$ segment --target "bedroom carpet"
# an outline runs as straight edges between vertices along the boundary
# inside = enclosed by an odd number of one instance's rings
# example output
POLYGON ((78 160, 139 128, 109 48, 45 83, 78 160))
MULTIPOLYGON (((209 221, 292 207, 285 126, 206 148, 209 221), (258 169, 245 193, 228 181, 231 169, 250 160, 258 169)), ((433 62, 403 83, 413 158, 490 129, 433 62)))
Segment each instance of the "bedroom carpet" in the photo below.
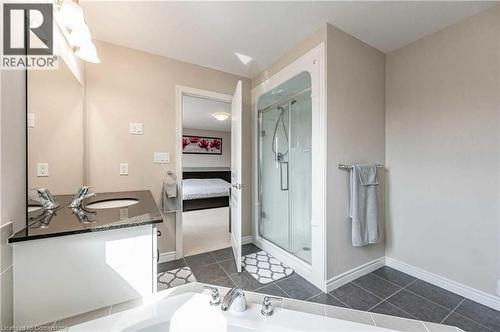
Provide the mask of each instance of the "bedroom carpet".
POLYGON ((193 255, 215 250, 225 248, 231 246, 229 228, 229 207, 183 212, 183 250, 185 256, 193 255))

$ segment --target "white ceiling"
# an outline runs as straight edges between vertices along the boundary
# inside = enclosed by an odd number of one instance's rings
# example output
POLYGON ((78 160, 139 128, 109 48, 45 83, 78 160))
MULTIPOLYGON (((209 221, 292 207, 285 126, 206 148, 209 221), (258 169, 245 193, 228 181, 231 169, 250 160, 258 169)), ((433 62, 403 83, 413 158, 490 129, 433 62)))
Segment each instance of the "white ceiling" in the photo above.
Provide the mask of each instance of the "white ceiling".
POLYGON ((224 112, 231 113, 231 105, 228 103, 190 96, 183 96, 182 103, 182 118, 183 128, 199 129, 221 131, 231 131, 231 118, 221 121, 215 119, 211 114, 218 112, 224 112))
POLYGON ((495 5, 495 2, 475 1, 465 2, 453 1, 445 2, 423 1, 395 2, 360 2, 356 1, 328 2, 190 2, 138 1, 81 1, 86 18, 94 38, 124 46, 252 78, 327 21, 385 53, 390 52, 463 19, 495 5), (234 51, 254 58, 246 67, 235 57, 234 51))

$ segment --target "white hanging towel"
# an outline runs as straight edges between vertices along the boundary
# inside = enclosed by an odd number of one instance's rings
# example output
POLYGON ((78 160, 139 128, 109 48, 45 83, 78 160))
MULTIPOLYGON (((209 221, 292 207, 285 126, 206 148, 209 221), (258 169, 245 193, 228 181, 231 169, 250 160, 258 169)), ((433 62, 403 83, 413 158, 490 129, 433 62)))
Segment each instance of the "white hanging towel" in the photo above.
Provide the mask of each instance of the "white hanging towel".
POLYGON ((162 202, 163 208, 163 212, 167 213, 176 211, 180 209, 180 198, 178 192, 177 177, 174 171, 169 170, 163 179, 163 192, 162 196, 163 196, 162 202))
POLYGON ((352 245, 358 247, 378 242, 379 238, 378 213, 377 188, 378 184, 377 169, 377 165, 353 165, 350 174, 350 215, 352 222, 352 245))
POLYGON ((168 199, 169 198, 173 198, 177 197, 177 177, 173 171, 169 170, 163 179, 163 183, 164 191, 168 199))

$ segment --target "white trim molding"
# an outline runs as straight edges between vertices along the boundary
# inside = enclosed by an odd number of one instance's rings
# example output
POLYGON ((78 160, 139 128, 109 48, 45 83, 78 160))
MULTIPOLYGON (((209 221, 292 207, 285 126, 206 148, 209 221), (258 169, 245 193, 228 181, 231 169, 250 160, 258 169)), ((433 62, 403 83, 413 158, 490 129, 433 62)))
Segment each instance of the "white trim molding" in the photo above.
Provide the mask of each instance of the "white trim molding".
POLYGON ((326 72, 325 43, 322 42, 252 89, 252 147, 253 153, 252 174, 253 192, 252 196, 253 218, 252 226, 255 244, 261 247, 280 261, 294 269, 296 273, 324 291, 326 276, 326 176, 327 172, 326 157, 326 129, 327 124, 326 119, 327 115, 326 104, 326 72), (312 138, 311 162, 314 167, 311 180, 312 189, 311 196, 311 262, 307 263, 259 236, 259 223, 260 207, 258 170, 259 166, 258 130, 259 98, 302 72, 309 72, 311 79, 311 124, 312 138))
POLYGON ((386 257, 384 256, 354 268, 336 276, 327 280, 325 287, 328 292, 332 292, 331 291, 344 285, 358 278, 376 270, 381 267, 386 266, 386 257))
POLYGON ((242 243, 243 245, 253 243, 253 237, 251 236, 243 236, 242 239, 242 243))
POLYGON ((494 309, 500 311, 500 297, 498 297, 480 290, 471 287, 432 273, 411 265, 389 257, 386 257, 386 265, 437 286, 460 295, 464 297, 494 309))
POLYGON ((158 263, 162 263, 171 261, 176 260, 176 252, 174 251, 170 251, 172 252, 168 252, 160 253, 158 263))
MULTIPOLYGON (((178 196, 182 197, 182 117, 182 96, 190 96, 199 97, 212 100, 231 103, 233 96, 212 91, 199 89, 180 85, 176 85, 175 100, 175 135, 176 156, 175 160, 177 179, 177 183, 179 190, 178 196)), ((178 212, 176 212, 176 245, 175 258, 178 259, 183 258, 183 246, 182 242, 183 226, 183 221, 182 219, 183 215, 182 200, 180 200, 180 207, 178 212)))

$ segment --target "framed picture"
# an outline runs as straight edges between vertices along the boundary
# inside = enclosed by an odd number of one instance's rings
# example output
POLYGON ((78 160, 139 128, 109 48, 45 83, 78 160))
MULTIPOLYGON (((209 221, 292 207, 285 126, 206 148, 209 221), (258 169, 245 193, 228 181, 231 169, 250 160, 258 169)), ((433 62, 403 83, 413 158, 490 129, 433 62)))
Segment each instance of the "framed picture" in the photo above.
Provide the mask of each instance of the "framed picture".
POLYGON ((183 135, 182 140, 182 148, 183 154, 198 154, 221 155, 222 153, 222 138, 185 135, 183 135))

